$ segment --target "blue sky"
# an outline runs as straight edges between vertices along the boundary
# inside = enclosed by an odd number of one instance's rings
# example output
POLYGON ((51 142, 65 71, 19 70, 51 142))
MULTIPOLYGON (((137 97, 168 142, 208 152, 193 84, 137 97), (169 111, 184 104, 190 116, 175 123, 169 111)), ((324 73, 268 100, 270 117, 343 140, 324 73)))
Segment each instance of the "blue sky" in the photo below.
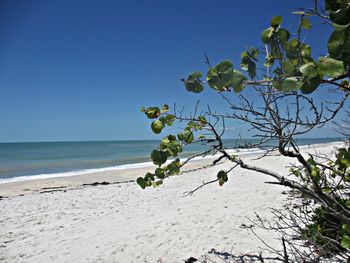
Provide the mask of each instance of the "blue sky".
MULTIPOLYGON (((207 53, 214 64, 228 57, 238 68, 241 51, 246 47, 260 44, 260 32, 269 26, 270 18, 276 15, 284 15, 286 28, 295 26, 296 16, 290 13, 300 7, 310 6, 312 1, 274 0, 256 1, 190 1, 186 0, 168 1, 163 0, 149 1, 117 1, 59 0, 55 1, 3 0, 0 5, 0 92, 0 141, 33 141, 154 139, 149 127, 149 122, 139 110, 142 105, 146 106, 167 104, 192 105, 200 98, 203 105, 210 103, 220 105, 211 92, 207 91, 200 95, 186 92, 179 79, 196 70, 206 71, 206 67, 203 63, 203 54, 207 53)), ((323 27, 315 27, 308 41, 317 45, 318 50, 313 50, 314 54, 324 53, 327 47, 318 45, 328 36, 323 27)), ((334 136, 330 130, 324 129, 317 136, 334 136)), ((232 127, 232 136, 236 136, 238 127, 232 127)))

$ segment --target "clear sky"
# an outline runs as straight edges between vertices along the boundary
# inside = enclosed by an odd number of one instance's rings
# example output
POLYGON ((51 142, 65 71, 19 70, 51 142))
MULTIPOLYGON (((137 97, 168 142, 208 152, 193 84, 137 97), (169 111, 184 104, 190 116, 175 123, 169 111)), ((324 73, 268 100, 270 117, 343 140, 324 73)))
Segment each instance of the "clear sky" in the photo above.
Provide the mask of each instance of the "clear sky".
MULTIPOLYGON (((276 15, 284 15, 286 28, 293 27, 296 16, 290 13, 300 7, 310 6, 313 1, 303 0, 286 0, 282 1, 270 0, 237 1, 229 0, 208 1, 182 0, 171 1, 161 0, 144 1, 36 0, 1 0, 0 5, 0 31, 1 35, 0 48, 0 141, 36 141, 154 139, 149 127, 149 122, 139 110, 142 105, 146 106, 167 104, 192 105, 200 98, 206 103, 217 103, 209 91, 199 95, 186 92, 179 79, 196 70, 205 70, 203 54, 207 53, 214 64, 229 57, 238 68, 241 52, 245 47, 260 44, 260 32, 269 26, 270 18, 276 15)), ((315 27, 312 31, 311 44, 325 43, 324 39, 328 34, 323 27, 315 27)), ((319 136, 335 136, 329 130, 325 129, 319 136)), ((326 47, 318 45, 319 50, 314 50, 315 54, 324 52, 326 47)))

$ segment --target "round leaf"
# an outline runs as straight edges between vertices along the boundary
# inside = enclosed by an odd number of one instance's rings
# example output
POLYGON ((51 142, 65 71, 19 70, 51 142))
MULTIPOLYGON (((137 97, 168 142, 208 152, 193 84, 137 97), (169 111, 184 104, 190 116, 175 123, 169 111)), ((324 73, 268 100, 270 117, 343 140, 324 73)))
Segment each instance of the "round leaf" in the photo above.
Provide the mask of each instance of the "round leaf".
POLYGON ((311 93, 317 89, 317 88, 321 83, 321 78, 318 74, 317 76, 312 78, 304 77, 301 82, 300 82, 298 86, 300 89, 302 93, 307 94, 311 93))
POLYGON ((275 28, 276 28, 281 25, 282 21, 282 17, 280 16, 276 16, 272 18, 271 22, 271 26, 275 28))
POLYGON ((341 61, 330 58, 325 57, 321 57, 319 60, 319 66, 320 72, 324 75, 326 75, 332 77, 336 77, 341 75, 345 73, 345 68, 343 62, 341 61))
POLYGON ((334 31, 329 38, 328 43, 328 51, 331 58, 340 60, 344 61, 346 58, 350 56, 350 26, 346 27, 346 28, 334 31))
POLYGON ((200 79, 202 76, 201 72, 197 72, 190 74, 187 79, 187 80, 183 81, 185 82, 185 86, 186 88, 189 92, 198 93, 202 92, 204 88, 201 80, 200 79))
POLYGON ((162 133, 161 132, 164 127, 164 126, 163 122, 159 120, 154 120, 156 121, 153 121, 151 125, 152 131, 156 134, 162 133))
POLYGON ((163 151, 153 150, 151 154, 151 158, 154 164, 158 165, 159 166, 160 166, 166 162, 167 160, 167 156, 166 152, 163 151))
POLYGON ((169 127, 170 126, 172 125, 175 119, 175 116, 171 114, 169 114, 165 117, 166 123, 169 127))
POLYGON ((230 61, 226 60, 209 69, 208 73, 207 74, 207 81, 210 87, 216 90, 221 91, 226 89, 230 87, 233 73, 233 65, 230 61))

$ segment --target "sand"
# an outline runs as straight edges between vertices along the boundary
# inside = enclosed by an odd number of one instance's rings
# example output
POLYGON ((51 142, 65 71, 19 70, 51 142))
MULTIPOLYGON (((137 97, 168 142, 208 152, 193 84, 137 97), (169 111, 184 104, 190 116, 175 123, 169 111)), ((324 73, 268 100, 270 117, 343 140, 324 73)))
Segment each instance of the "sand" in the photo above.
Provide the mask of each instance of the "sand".
MULTIPOLYGON (((217 183, 204 187, 191 196, 183 194, 194 189, 204 181, 215 179, 218 170, 230 168, 231 164, 225 161, 214 167, 203 169, 195 169, 210 162, 210 160, 192 162, 187 169, 193 170, 166 180, 161 187, 143 190, 132 180, 152 169, 146 168, 122 170, 71 177, 11 183, 0 185, 0 254, 0 262, 167 262, 182 262, 191 256, 197 258, 213 249, 238 255, 262 251, 264 256, 264 246, 247 227, 251 224, 248 218, 254 219, 256 213, 266 220, 273 218, 269 208, 281 209, 283 204, 288 204, 285 187, 263 183, 272 179, 265 175, 237 168, 230 174, 228 182, 221 188, 217 183), (112 183, 107 185, 81 185, 104 181, 112 183)), ((255 165, 275 170, 284 175, 288 175, 288 167, 294 160, 276 155, 257 160, 255 155, 241 157, 255 165)), ((279 234, 253 227, 254 231, 273 247, 280 247, 279 234)), ((327 154, 341 145, 339 142, 302 148, 305 153, 317 151, 327 154)))

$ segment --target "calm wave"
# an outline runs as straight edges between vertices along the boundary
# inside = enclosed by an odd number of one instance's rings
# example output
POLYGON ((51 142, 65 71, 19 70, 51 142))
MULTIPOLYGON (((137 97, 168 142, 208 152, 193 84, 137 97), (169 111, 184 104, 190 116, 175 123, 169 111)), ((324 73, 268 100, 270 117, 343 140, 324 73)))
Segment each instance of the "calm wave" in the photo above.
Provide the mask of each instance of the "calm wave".
MULTIPOLYGON (((101 170, 112 169, 120 169, 150 165, 150 159, 149 155, 152 150, 158 146, 159 141, 91 141, 87 142, 47 142, 13 143, 0 143, 0 183, 9 181, 20 180, 24 180, 29 176, 36 176, 31 179, 55 176, 68 176, 101 170)), ((325 143, 335 141, 339 141, 339 138, 318 138, 316 139, 298 139, 298 145, 325 143)), ((254 140, 224 140, 228 148, 233 148, 248 142, 254 143, 254 140)), ((187 148, 180 157, 184 157, 188 156, 192 153, 202 149, 203 147, 199 145, 194 145, 187 148)))

